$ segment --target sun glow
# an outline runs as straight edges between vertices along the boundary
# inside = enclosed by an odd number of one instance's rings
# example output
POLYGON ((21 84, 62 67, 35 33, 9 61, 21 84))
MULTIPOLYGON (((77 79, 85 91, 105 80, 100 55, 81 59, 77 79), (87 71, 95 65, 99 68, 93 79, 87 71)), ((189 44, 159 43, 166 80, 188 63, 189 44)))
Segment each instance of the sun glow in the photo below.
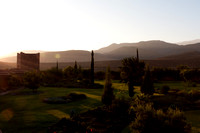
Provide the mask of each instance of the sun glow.
POLYGON ((0 50, 0 56, 2 56, 13 52, 25 50, 61 51, 68 50, 95 50, 113 43, 134 42, 150 40, 161 40, 171 42, 179 42, 182 40, 191 40, 199 38, 199 24, 200 20, 198 16, 200 15, 199 7, 200 3, 196 1, 191 2, 187 1, 181 2, 177 1, 172 3, 167 1, 128 1, 110 1, 104 0, 98 1, 84 0, 78 0, 74 1, 70 0, 61 0, 57 1, 53 0, 36 0, 32 1, 28 0, 0 0, 0 45, 2 46, 0 50))
POLYGON ((94 22, 90 17, 83 13, 77 8, 69 2, 60 1, 44 0, 28 1, 24 0, 14 1, 14 0, 9 2, 1 1, 0 4, 0 12, 5 12, 0 14, 0 17, 5 20, 0 22, 0 27, 1 31, 0 33, 1 39, 0 43, 4 46, 3 47, 0 52, 0 56, 11 53, 16 51, 25 50, 44 50, 51 51, 57 50, 84 49, 82 50, 91 49, 95 49, 100 48, 97 44, 96 42, 103 43, 101 37, 104 35, 101 31, 101 26, 94 22))

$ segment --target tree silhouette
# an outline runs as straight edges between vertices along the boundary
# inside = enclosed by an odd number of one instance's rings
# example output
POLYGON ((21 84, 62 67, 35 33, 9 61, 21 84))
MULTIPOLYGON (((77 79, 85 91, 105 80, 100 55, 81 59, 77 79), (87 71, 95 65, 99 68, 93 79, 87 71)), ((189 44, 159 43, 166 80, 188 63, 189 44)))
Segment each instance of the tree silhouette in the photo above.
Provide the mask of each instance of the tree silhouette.
POLYGON ((114 100, 114 96, 113 91, 111 78, 110 67, 107 68, 105 83, 104 90, 102 97, 102 103, 106 104, 107 105, 111 105, 112 103, 113 98, 114 100))
POLYGON ((90 72, 91 84, 94 84, 94 53, 92 49, 91 56, 91 68, 90 72))
POLYGON ((77 62, 75 60, 74 69, 73 67, 74 71, 74 78, 77 79, 78 77, 78 72, 79 74, 78 69, 77 62))
POLYGON ((140 62, 138 58, 137 56, 137 58, 131 57, 127 58, 124 58, 122 61, 121 73, 121 77, 127 84, 128 82, 129 96, 132 97, 133 97, 134 93, 134 85, 137 85, 141 83, 143 74, 144 74, 144 69, 145 65, 144 62, 140 62))
POLYGON ((151 73, 149 69, 149 67, 147 67, 147 69, 145 73, 144 79, 142 83, 141 90, 142 93, 150 95, 153 95, 154 91, 153 81, 152 78, 151 73))

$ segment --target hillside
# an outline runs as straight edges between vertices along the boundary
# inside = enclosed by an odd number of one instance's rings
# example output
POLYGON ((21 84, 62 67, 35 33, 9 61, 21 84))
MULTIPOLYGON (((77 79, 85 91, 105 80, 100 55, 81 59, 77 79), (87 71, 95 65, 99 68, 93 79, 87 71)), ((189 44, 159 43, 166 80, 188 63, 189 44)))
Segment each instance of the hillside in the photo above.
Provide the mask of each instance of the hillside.
POLYGON ((194 51, 192 52, 188 52, 180 54, 168 56, 166 57, 159 58, 156 60, 178 60, 185 61, 189 60, 198 61, 200 60, 200 52, 198 51, 194 51))
MULTIPOLYGON (((91 55, 89 51, 77 50, 70 50, 68 51, 64 51, 50 52, 46 52, 40 53, 40 62, 44 63, 51 62, 56 62, 58 60, 60 62, 75 62, 73 61, 83 62, 90 61, 91 59, 91 55), (57 55, 60 58, 56 58, 57 55)), ((102 61, 111 60, 114 58, 110 58, 105 55, 99 53, 95 53, 95 60, 98 61, 102 61)), ((16 56, 11 56, 13 57, 9 57, 1 59, 0 60, 0 61, 7 62, 16 62, 17 58, 16 56)))
POLYGON ((0 69, 5 69, 16 68, 16 63, 10 63, 4 62, 0 62, 0 69))
POLYGON ((129 57, 137 55, 136 54, 136 50, 138 47, 139 51, 140 58, 145 60, 149 59, 151 60, 159 58, 168 56, 173 55, 189 52, 195 51, 200 51, 200 43, 187 45, 180 45, 169 43, 163 41, 159 41, 155 40, 156 41, 144 41, 137 43, 129 43, 113 44, 98 50, 96 52, 102 53, 106 55, 115 59, 121 59, 125 57, 129 57))
POLYGON ((154 40, 150 41, 143 41, 136 43, 124 43, 116 44, 112 44, 106 47, 102 48, 98 50, 95 51, 98 53, 108 53, 113 51, 114 50, 124 47, 130 47, 143 48, 147 49, 151 48, 156 49, 170 49, 175 48, 180 46, 176 44, 174 44, 168 43, 163 41, 157 40, 154 40))
POLYGON ((179 48, 179 45, 175 44, 173 44, 162 41, 154 40, 156 41, 144 41, 137 43, 129 43, 113 44, 107 47, 105 47, 96 51, 97 52, 99 52, 116 59, 121 59, 125 57, 135 56, 136 54, 136 50, 138 47, 139 51, 139 54, 141 59, 154 59, 156 58, 165 56, 177 53, 180 51, 176 50, 179 48))
POLYGON ((180 45, 184 45, 193 44, 200 43, 200 39, 197 39, 193 40, 180 42, 176 43, 180 45))
MULTIPOLYGON (((200 52, 200 43, 187 45, 179 45, 157 40, 152 40, 154 41, 144 41, 136 43, 130 43, 112 44, 108 46, 95 51, 95 60, 98 61, 119 60, 123 59, 123 58, 136 56, 136 49, 140 50, 139 51, 139 55, 140 59, 147 60, 151 60, 162 59, 166 60, 164 57, 172 56, 177 55, 182 56, 184 57, 183 53, 194 52, 194 51, 199 52, 200 52)), ((53 63, 57 61, 62 62, 72 62, 76 61, 81 62, 87 62, 91 60, 90 51, 78 50, 70 50, 68 51, 47 52, 44 52, 44 51, 40 53, 40 62, 43 63, 53 63), (56 56, 58 57, 60 58, 56 58, 56 56)), ((1 59, 0 60, 0 61, 5 62, 16 62, 16 56, 13 56, 1 59)), ((195 55, 190 59, 194 59, 196 55, 195 55)), ((175 58, 177 57, 173 57, 171 58, 175 58)))
MULTIPOLYGON (((123 59, 123 58, 136 56, 136 52, 137 48, 135 47, 128 46, 124 46, 124 47, 119 48, 110 52, 111 53, 104 54, 106 55, 113 58, 118 59, 123 59)), ((142 59, 151 59, 157 57, 157 56, 159 53, 155 50, 139 49, 139 58, 142 59)))

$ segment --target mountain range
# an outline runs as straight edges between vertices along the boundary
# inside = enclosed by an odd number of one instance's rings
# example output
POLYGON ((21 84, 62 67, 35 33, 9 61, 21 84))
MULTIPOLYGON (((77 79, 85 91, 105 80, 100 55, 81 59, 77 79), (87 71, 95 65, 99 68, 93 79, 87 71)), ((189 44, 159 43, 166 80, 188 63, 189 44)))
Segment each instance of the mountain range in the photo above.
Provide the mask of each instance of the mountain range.
MULTIPOLYGON (((192 60, 190 59, 200 60, 200 42, 198 43, 186 45, 180 45, 172 43, 170 43, 158 40, 153 40, 149 41, 143 41, 136 43, 128 43, 112 44, 106 47, 104 47, 98 50, 95 50, 95 61, 121 60, 121 59, 128 57, 136 56, 136 51, 138 48, 139 52, 139 55, 140 59, 145 60, 173 60, 182 59, 180 60, 188 59, 192 60)), ((91 51, 75 50, 68 50, 70 51, 66 51, 48 52, 42 51, 40 54, 40 62, 45 63, 52 63, 57 61, 62 62, 75 62, 73 61, 81 62, 85 62, 90 61, 91 57, 90 56, 91 51), (59 55, 59 58, 56 58, 57 55, 59 55)), ((0 61, 5 62, 16 62, 16 56, 11 56, 9 57, 0 59, 0 61)))

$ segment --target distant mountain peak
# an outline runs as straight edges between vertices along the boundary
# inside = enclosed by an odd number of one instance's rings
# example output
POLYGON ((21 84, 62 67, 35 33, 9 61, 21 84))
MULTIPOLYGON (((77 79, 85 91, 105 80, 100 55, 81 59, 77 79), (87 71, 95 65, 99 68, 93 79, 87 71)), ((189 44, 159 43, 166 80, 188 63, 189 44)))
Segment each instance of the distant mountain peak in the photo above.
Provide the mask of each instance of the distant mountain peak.
POLYGON ((197 39, 188 41, 179 42, 176 44, 182 45, 186 45, 193 44, 200 43, 200 39, 197 39))

